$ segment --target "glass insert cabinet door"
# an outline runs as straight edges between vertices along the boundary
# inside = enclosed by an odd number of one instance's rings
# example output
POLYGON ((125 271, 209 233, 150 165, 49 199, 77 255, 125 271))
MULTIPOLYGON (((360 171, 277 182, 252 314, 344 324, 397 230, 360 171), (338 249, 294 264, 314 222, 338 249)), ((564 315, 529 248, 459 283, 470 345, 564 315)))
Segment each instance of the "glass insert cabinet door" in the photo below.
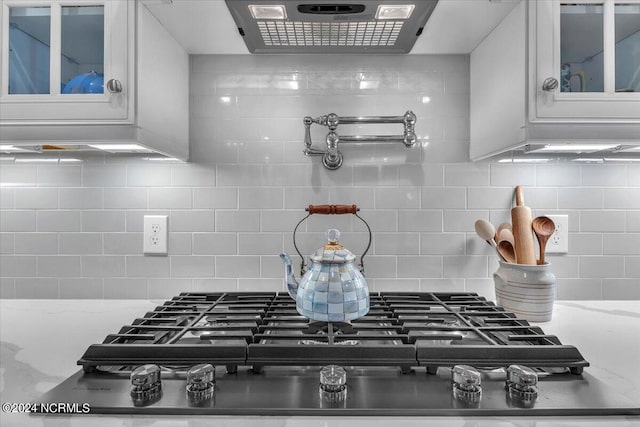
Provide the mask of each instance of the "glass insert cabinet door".
MULTIPOLYGON (((0 10, 2 29, 2 70, 0 99, 5 111, 2 115, 3 120, 30 118, 29 110, 21 107, 34 102, 62 101, 67 108, 67 119, 121 119, 127 116, 126 95, 129 78, 129 28, 128 21, 130 6, 126 0, 52 0, 44 1, 22 0, 2 0, 0 10), (94 105, 85 103, 75 112, 72 104, 82 99, 95 101, 94 105)), ((66 110, 46 112, 47 108, 35 108, 37 119, 55 119, 66 110)))
POLYGON ((545 0, 531 2, 529 13, 533 17, 530 32, 534 45, 536 80, 533 96, 537 97, 537 117, 555 117, 608 119, 612 118, 640 122, 640 0, 545 0))

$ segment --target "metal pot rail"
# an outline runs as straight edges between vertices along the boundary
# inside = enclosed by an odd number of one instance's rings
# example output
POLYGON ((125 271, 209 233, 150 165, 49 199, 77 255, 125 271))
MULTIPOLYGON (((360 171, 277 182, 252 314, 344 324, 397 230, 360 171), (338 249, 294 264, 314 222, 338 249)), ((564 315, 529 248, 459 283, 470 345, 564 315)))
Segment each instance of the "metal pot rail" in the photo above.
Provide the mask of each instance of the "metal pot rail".
POLYGON ((402 116, 380 116, 358 117, 341 117, 333 113, 316 118, 307 116, 303 120, 305 127, 305 135, 304 140, 305 148, 303 152, 306 156, 323 155, 322 163, 328 169, 333 170, 337 169, 342 165, 343 159, 343 155, 338 149, 339 142, 364 143, 389 142, 401 142, 407 147, 413 147, 417 140, 415 129, 416 116, 412 111, 408 111, 402 116), (403 135, 373 135, 339 136, 336 131, 338 124, 387 124, 389 123, 398 123, 404 125, 404 131, 403 135), (327 146, 326 150, 319 149, 312 146, 311 134, 310 129, 313 123, 329 127, 329 132, 326 137, 326 142, 327 146))

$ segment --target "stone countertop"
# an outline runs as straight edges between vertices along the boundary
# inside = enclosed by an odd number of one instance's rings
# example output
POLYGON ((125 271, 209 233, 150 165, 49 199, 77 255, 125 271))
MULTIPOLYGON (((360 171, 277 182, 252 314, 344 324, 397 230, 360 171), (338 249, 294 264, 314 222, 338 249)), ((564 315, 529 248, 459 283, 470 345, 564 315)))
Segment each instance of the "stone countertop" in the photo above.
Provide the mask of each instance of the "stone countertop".
MULTIPOLYGON (((0 339, 1 343, 0 402, 25 403, 35 401, 44 393, 80 369, 76 362, 90 344, 98 342, 111 332, 120 328, 124 323, 161 304, 164 301, 126 300, 0 300, 0 339)), ((538 324, 548 334, 557 335, 563 344, 574 345, 591 364, 587 369, 590 374, 623 392, 640 405, 640 301, 559 301, 555 303, 552 321, 538 324)), ((239 427, 256 425, 293 427, 386 426, 391 422, 398 427, 408 427, 429 425, 456 426, 563 426, 640 426, 640 417, 511 417, 507 418, 469 417, 405 417, 392 419, 384 417, 247 417, 215 416, 215 422, 230 427, 239 427)), ((211 425, 212 417, 196 417, 100 416, 33 416, 1 412, 0 419, 2 426, 190 426, 211 425)))

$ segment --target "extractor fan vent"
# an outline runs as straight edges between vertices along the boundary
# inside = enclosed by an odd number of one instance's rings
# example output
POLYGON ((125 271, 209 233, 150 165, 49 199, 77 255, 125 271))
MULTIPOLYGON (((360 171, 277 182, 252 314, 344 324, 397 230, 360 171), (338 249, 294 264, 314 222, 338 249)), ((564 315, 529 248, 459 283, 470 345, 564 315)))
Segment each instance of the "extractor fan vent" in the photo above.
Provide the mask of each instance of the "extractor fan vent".
POLYGON ((368 0, 327 2, 306 0, 226 0, 227 5, 236 23, 238 30, 251 53, 409 53, 421 33, 439 0, 368 0))
POLYGON ((320 22, 258 21, 258 26, 264 46, 395 46, 404 23, 403 21, 346 22, 320 22))

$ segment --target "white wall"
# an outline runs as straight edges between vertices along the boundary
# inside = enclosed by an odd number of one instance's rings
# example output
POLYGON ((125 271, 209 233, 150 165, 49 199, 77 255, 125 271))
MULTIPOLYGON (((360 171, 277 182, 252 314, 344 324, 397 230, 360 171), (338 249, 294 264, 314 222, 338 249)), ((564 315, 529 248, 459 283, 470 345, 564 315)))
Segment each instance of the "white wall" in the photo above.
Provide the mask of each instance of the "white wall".
MULTIPOLYGON (((372 290, 476 291, 493 299, 493 274, 498 264, 489 247, 474 234, 473 222, 480 217, 498 224, 508 218, 514 185, 524 185, 526 200, 536 214, 565 213, 570 216, 570 254, 550 257, 558 283, 558 299, 640 299, 640 165, 583 165, 560 162, 537 164, 470 163, 467 159, 469 135, 469 56, 229 56, 195 56, 191 58, 191 163, 154 163, 137 158, 88 157, 78 164, 57 165, 0 163, 0 276, 2 298, 167 298, 185 290, 283 290, 282 267, 277 254, 284 249, 294 254, 291 231, 309 203, 356 203, 374 231, 374 244, 364 263, 372 290), (318 158, 303 157, 303 117, 334 113, 342 115, 400 115, 411 108, 419 118, 416 128, 424 143, 410 150, 400 145, 344 146, 345 162, 340 170, 326 171, 318 158), (142 256, 142 216, 166 212, 170 218, 169 257, 142 256), (360 89, 361 79, 377 83, 377 89, 360 89)), ((364 228, 351 216, 313 217, 301 231, 299 246, 308 254, 323 243, 322 230, 331 225, 343 230, 345 246, 359 254, 366 243, 364 228)), ((341 134, 399 132, 400 126, 339 126, 341 134)), ((312 138, 320 146, 326 131, 317 127, 312 138)))

